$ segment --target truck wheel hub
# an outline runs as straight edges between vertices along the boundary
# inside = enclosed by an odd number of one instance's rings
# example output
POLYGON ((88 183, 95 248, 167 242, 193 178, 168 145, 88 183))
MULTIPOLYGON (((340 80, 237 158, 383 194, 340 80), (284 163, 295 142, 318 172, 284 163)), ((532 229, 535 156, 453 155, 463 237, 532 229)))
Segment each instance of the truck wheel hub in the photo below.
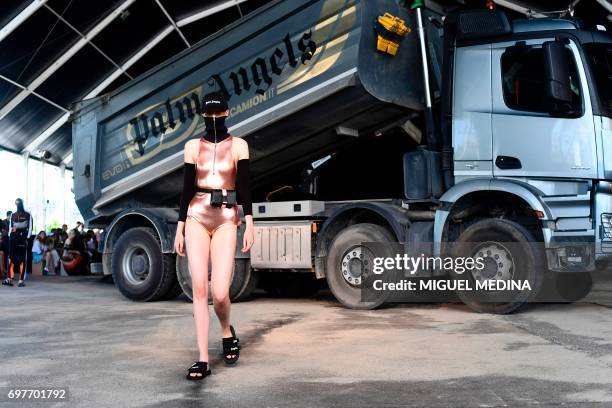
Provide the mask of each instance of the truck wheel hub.
POLYGON ((150 261, 146 252, 141 247, 131 247, 126 253, 124 257, 123 267, 126 279, 133 285, 137 285, 143 283, 147 278, 150 267, 150 261))
POLYGON ((472 271, 473 278, 480 281, 495 280, 508 280, 512 279, 514 262, 511 252, 504 246, 498 243, 484 243, 480 248, 476 250, 473 256, 482 259, 484 266, 481 270, 474 268, 472 271))
POLYGON ((367 274, 365 271, 368 266, 368 260, 364 258, 364 254, 361 247, 356 247, 346 252, 342 260, 341 270, 343 278, 349 285, 358 286, 361 284, 362 280, 367 274))

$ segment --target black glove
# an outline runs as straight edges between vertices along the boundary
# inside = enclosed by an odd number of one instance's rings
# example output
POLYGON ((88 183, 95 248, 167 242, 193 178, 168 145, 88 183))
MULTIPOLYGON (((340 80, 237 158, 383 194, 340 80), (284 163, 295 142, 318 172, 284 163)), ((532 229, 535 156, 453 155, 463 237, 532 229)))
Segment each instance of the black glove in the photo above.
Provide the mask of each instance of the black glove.
POLYGON ((237 165, 236 188, 237 198, 237 202, 242 205, 243 209, 244 215, 252 215, 252 206, 250 184, 250 170, 249 166, 250 160, 248 159, 239 159, 237 165))
POLYGON ((196 191, 196 167, 194 163, 188 163, 184 162, 184 175, 183 188, 181 197, 178 221, 186 221, 187 214, 189 205, 196 191))

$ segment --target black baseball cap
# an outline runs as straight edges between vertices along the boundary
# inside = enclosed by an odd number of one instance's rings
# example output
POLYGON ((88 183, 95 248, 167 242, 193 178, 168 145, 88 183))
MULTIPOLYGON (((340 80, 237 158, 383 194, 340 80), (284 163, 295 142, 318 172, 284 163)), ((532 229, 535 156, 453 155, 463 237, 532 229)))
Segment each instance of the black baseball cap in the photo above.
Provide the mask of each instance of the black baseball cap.
POLYGON ((202 113, 216 113, 223 112, 228 110, 228 105, 227 100, 223 93, 219 92, 214 92, 204 95, 202 101, 202 113))

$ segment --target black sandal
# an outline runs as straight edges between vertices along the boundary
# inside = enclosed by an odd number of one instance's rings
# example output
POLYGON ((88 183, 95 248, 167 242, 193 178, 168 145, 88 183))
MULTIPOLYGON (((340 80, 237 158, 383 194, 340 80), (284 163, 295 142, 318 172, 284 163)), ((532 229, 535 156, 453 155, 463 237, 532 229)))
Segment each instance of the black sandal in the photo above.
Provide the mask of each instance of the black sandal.
POLYGON ((197 361, 188 369, 188 373, 185 377, 189 380, 200 380, 207 376, 211 374, 211 370, 208 366, 208 362, 197 361), (190 375, 192 374, 201 374, 199 375, 190 375))
POLYGON ((230 329, 233 337, 226 338, 222 338, 223 348, 223 355, 224 361, 228 364, 235 364, 239 357, 239 352, 240 348, 239 340, 236 336, 235 332, 234 327, 230 325, 230 329))

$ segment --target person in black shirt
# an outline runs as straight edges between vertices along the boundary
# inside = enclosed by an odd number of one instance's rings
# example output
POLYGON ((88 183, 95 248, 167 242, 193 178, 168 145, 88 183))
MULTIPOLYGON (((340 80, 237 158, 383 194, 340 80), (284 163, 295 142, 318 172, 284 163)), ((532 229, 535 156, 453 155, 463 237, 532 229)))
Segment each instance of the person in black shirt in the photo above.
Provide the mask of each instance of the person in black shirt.
POLYGON ((10 224, 11 230, 9 240, 9 276, 3 282, 4 285, 12 286, 16 268, 18 270, 19 276, 18 287, 26 286, 24 282, 27 262, 28 242, 32 229, 32 219, 30 214, 26 211, 22 200, 19 197, 15 202, 18 211, 12 214, 10 224))
POLYGON ((0 230, 8 235, 8 234, 10 230, 10 222, 12 214, 12 211, 7 211, 6 215, 6 219, 0 221, 0 230))
POLYGON ((0 275, 2 280, 4 280, 8 277, 7 272, 8 245, 8 234, 4 231, 0 231, 0 275))
POLYGON ((63 254, 61 262, 62 262, 64 269, 68 275, 79 275, 85 273, 86 269, 87 256, 85 252, 85 246, 83 238, 76 228, 69 231, 68 237, 65 242, 63 254))

